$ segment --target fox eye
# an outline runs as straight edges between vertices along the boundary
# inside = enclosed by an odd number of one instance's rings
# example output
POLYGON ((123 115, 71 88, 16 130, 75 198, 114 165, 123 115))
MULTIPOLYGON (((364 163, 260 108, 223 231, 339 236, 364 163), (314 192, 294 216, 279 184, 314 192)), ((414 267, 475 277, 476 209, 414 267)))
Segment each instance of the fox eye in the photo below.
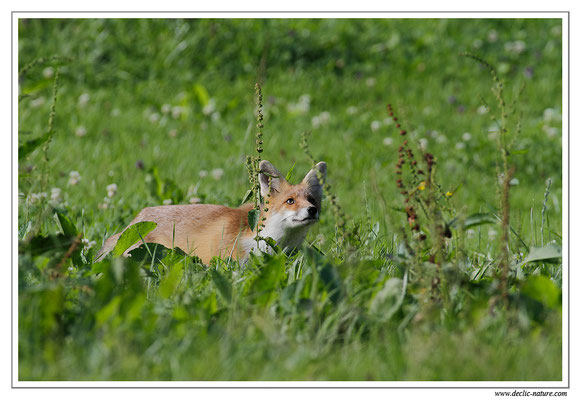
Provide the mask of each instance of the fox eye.
POLYGON ((288 198, 286 201, 287 204, 291 205, 295 203, 295 200, 292 198, 288 198))

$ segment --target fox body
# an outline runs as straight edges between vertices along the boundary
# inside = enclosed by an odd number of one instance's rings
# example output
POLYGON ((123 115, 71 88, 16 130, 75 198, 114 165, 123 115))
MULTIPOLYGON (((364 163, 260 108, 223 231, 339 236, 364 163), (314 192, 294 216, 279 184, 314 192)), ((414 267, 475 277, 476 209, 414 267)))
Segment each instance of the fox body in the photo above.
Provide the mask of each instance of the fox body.
MULTIPOLYGON (((131 223, 123 231, 108 238, 96 257, 98 261, 114 249, 121 234, 131 225, 144 221, 151 221, 157 224, 156 228, 144 237, 146 243, 158 243, 168 248, 176 247, 191 255, 196 255, 207 265, 213 256, 224 257, 232 257, 244 262, 248 257, 249 253, 257 248, 256 232, 251 230, 248 221, 248 213, 253 207, 252 202, 237 208, 230 208, 225 206, 206 204, 157 206, 143 209, 131 223)), ((269 198, 269 204, 261 206, 259 222, 266 217, 260 236, 273 238, 281 248, 291 248, 299 246, 305 238, 308 230, 319 218, 321 210, 322 187, 326 174, 326 163, 320 162, 308 173, 300 184, 290 185, 270 162, 263 160, 260 164, 259 180, 262 198, 269 198)), ((125 256, 143 243, 138 242, 126 251, 125 256)), ((260 250, 267 251, 267 244, 263 241, 259 241, 260 250)))

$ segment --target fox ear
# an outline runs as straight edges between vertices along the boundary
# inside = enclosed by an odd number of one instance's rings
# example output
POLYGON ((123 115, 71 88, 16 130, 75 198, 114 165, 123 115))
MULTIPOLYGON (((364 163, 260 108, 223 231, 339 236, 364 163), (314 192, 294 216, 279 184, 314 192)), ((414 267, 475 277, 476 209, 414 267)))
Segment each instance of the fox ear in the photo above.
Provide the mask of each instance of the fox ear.
POLYGON ((322 198, 323 185, 326 177, 327 167, 326 162, 318 162, 315 167, 309 171, 303 180, 304 183, 306 183, 310 190, 312 195, 317 197, 319 204, 322 198))
POLYGON ((259 180, 262 198, 266 198, 269 193, 269 183, 271 189, 275 192, 281 192, 281 187, 286 181, 282 176, 282 175, 268 160, 264 160, 260 162, 259 167, 260 174, 259 175, 259 180))

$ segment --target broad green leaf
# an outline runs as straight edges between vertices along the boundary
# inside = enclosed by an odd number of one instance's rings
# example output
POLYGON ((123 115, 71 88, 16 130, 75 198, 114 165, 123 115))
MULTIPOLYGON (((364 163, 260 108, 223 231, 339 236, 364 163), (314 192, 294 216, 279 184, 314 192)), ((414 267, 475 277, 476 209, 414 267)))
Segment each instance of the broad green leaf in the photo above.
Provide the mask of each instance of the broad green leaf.
POLYGON ((253 190, 251 189, 249 189, 246 193, 242 200, 241 205, 247 203, 251 199, 253 194, 253 190))
POLYGON ((542 275, 533 275, 524 284, 522 288, 522 293, 531 298, 538 301, 549 308, 554 308, 560 304, 561 291, 549 277, 542 275))
POLYGON ((41 145, 45 143, 50 137, 52 132, 46 132, 46 133, 37 138, 29 140, 19 145, 18 150, 18 157, 19 161, 26 157, 27 155, 31 153, 37 148, 41 145))
POLYGON ((114 317, 118 315, 119 307, 123 298, 119 295, 117 295, 106 305, 99 310, 96 314, 96 321, 98 326, 102 326, 103 324, 107 322, 114 317))
POLYGON ((193 89, 197 99, 202 106, 203 107, 207 105, 210 99, 208 92, 205 87, 198 83, 199 84, 195 84, 193 89))
POLYGON ((175 292, 183 275, 183 266, 180 262, 180 264, 175 264, 170 270, 164 277, 161 282, 159 288, 159 293, 162 298, 167 299, 175 292))
POLYGON ((165 265, 171 265, 170 263, 166 263, 165 259, 171 250, 160 244, 156 243, 148 243, 147 247, 142 244, 138 247, 130 251, 131 260, 138 262, 144 262, 150 264, 152 261, 152 257, 154 258, 154 262, 157 263, 161 262, 165 265))
POLYGON ((258 272, 258 274, 252 283, 250 292, 251 292, 257 304, 264 306, 268 305, 275 298, 275 291, 284 273, 284 266, 286 258, 284 255, 271 256, 265 253, 264 258, 265 263, 258 272))
POLYGON ((330 298, 333 303, 337 304, 343 295, 342 284, 341 278, 336 268, 331 263, 327 263, 325 266, 320 269, 319 274, 320 278, 324 285, 325 289, 329 294, 330 298))
POLYGON ((182 321, 188 320, 190 318, 190 314, 188 312, 186 307, 179 305, 175 307, 173 311, 173 315, 172 315, 175 320, 182 321))
POLYGON ((34 308, 35 312, 34 318, 38 319, 42 328, 41 334, 46 335, 56 333, 59 328, 59 320, 58 316, 63 314, 66 302, 66 292, 64 287, 60 284, 55 286, 52 285, 40 288, 40 290, 33 295, 38 300, 38 306, 34 308))
POLYGON ((140 293, 131 301, 129 303, 124 313, 124 322, 129 323, 139 319, 143 314, 143 308, 147 303, 147 298, 144 293, 140 293))
POLYGON ((403 281, 398 278, 393 278, 386 280, 382 289, 378 291, 371 301, 369 307, 371 314, 383 321, 389 320, 394 313, 398 310, 402 303, 404 298, 403 293, 403 281))
POLYGON ((557 263, 562 256, 562 252, 561 247, 554 243, 550 243, 542 247, 532 247, 527 257, 521 262, 516 265, 515 268, 519 268, 529 262, 542 261, 546 263, 557 263))
POLYGON ((250 227, 251 231, 253 231, 257 224, 260 216, 260 211, 256 209, 253 209, 248 212, 248 223, 250 227))
POLYGON ((202 304, 204 309, 209 315, 213 315, 217 313, 218 311, 218 306, 215 292, 211 292, 211 294, 205 298, 205 299, 202 304))
POLYGON ((232 289, 231 282, 227 279, 219 272, 213 268, 209 268, 209 272, 212 278, 212 281, 220 294, 228 304, 231 302, 232 294, 232 289))
POLYGON ((68 236, 75 236, 79 233, 75 225, 71 222, 69 218, 63 214, 59 212, 55 213, 57 223, 58 223, 59 227, 64 234, 68 236))
POLYGON ((476 213, 467 217, 464 222, 464 229, 474 226, 485 224, 489 224, 496 223, 498 220, 492 215, 488 213, 476 213))
POLYGON ((144 221, 135 224, 126 229, 120 237, 113 251, 113 256, 119 256, 123 254, 126 250, 146 236, 150 232, 158 225, 154 222, 144 221))

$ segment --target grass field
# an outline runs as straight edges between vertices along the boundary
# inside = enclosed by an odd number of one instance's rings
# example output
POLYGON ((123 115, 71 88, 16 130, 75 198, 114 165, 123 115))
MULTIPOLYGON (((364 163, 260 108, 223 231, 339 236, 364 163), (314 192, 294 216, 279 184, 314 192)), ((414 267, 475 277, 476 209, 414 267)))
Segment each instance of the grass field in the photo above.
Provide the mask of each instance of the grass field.
POLYGON ((18 349, 19 380, 562 380, 561 328, 562 241, 561 21, 557 19, 257 20, 45 19, 19 21, 19 56, 18 349), (297 183, 312 166, 300 143, 308 134, 308 152, 327 163, 329 185, 320 220, 298 252, 256 256, 244 267, 231 260, 214 260, 209 267, 178 251, 157 248, 154 259, 141 252, 130 259, 111 257, 95 264, 92 259, 106 237, 121 230, 143 207, 162 204, 213 203, 237 207, 249 188, 245 157, 255 155, 256 113, 254 83, 262 84, 264 121, 264 158, 297 183))

